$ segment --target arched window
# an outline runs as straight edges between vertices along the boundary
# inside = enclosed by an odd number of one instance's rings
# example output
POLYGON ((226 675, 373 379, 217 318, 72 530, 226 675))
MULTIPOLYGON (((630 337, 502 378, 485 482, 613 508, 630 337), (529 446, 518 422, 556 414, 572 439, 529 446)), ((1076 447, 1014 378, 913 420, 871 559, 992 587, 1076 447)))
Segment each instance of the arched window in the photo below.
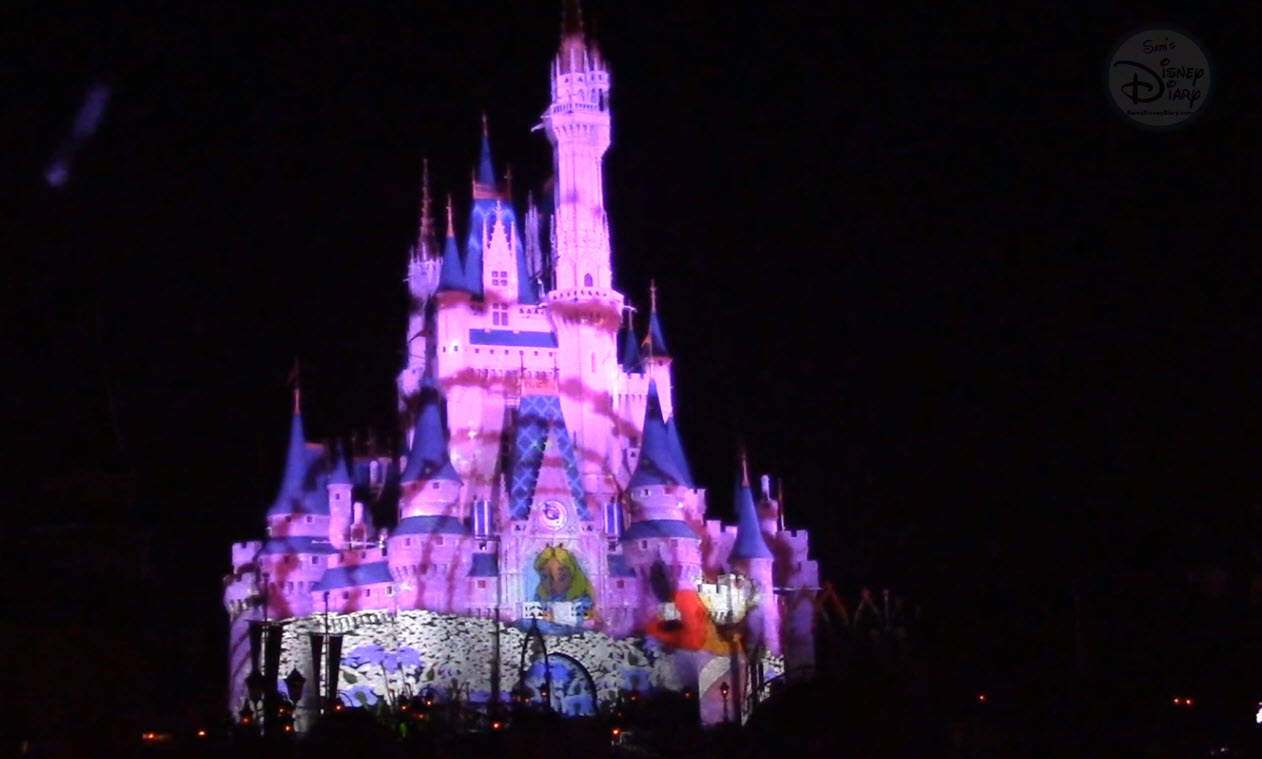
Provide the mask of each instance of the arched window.
POLYGON ((593 287, 593 279, 590 273, 584 275, 584 287, 593 287))

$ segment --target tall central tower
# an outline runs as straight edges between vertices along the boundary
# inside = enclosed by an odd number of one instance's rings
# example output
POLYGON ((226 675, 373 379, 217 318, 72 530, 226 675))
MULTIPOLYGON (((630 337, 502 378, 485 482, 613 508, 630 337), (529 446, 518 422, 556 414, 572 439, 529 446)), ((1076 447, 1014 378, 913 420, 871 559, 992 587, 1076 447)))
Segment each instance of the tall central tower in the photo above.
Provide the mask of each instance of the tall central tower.
POLYGON ((553 222, 554 284, 546 299, 546 311, 558 337, 557 367, 563 413, 574 434, 577 463, 584 490, 594 508, 603 503, 617 490, 608 464, 614 421, 613 398, 617 392, 620 375, 615 340, 621 321, 624 297, 613 289, 609 228, 604 205, 602 159, 610 144, 609 76, 596 45, 585 38, 577 0, 566 0, 560 47, 551 69, 551 103, 543 117, 543 124, 554 149, 555 197, 553 222))
POLYGON ((544 115, 543 124, 554 148, 555 194, 554 230, 556 241, 555 288, 562 291, 586 288, 611 289, 612 285, 608 224, 603 199, 602 159, 610 144, 609 76, 596 46, 585 39, 577 1, 566 3, 560 49, 552 67, 551 86, 552 102, 544 115))

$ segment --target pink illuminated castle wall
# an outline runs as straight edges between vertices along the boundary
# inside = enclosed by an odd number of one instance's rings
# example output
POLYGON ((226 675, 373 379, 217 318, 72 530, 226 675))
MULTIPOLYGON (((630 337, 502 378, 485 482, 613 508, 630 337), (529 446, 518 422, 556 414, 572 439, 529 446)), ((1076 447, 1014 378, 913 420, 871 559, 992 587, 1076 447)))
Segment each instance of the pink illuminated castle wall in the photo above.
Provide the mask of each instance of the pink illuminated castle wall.
POLYGON ((545 633, 559 636, 596 630, 617 638, 640 635, 661 604, 648 587, 649 568, 661 560, 679 587, 717 594, 718 583, 749 582, 759 599, 749 612, 750 641, 795 666, 814 661, 810 594, 818 585, 818 565, 809 559, 807 533, 787 530, 765 476, 756 492, 740 462, 733 525, 727 526, 709 515, 705 490, 693 478, 673 413, 671 359, 652 291, 649 296, 646 336, 636 335, 629 298, 615 288, 601 160, 611 141, 610 73, 597 47, 572 20, 551 67, 551 99, 542 121, 554 154, 554 210, 546 217, 532 204, 519 214, 503 184, 497 182, 485 129, 467 224, 460 235, 448 200, 444 240, 434 230, 426 180, 419 236, 406 273, 412 302, 407 331, 408 359, 397 379, 399 420, 406 449, 398 456, 356 457, 306 441, 296 392, 283 480, 266 517, 267 540, 235 544, 224 598, 232 620, 231 685, 237 700, 248 657, 244 630, 250 619, 281 619, 328 612, 424 610, 512 622, 537 616, 545 633), (375 525, 368 506, 387 486, 399 493, 393 527, 375 525))

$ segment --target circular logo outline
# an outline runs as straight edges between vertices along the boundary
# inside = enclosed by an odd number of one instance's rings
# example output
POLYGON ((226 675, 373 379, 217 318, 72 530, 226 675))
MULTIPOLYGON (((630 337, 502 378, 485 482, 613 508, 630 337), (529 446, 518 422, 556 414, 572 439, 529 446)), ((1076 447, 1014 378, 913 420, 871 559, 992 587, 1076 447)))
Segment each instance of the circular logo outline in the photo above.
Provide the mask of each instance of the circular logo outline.
POLYGON ((1175 24, 1157 23, 1131 29, 1119 37, 1106 57, 1103 69, 1103 88, 1113 111, 1129 123, 1146 130, 1156 132, 1166 132, 1187 126, 1195 122, 1208 107, 1213 98, 1217 83, 1217 66, 1207 47, 1198 36, 1175 24), (1176 33, 1194 45, 1199 53, 1204 59, 1209 80, 1200 105, 1181 120, 1170 124, 1150 124, 1142 121, 1126 112, 1111 85, 1111 74, 1115 64, 1115 59, 1122 47, 1145 33, 1158 31, 1176 33))

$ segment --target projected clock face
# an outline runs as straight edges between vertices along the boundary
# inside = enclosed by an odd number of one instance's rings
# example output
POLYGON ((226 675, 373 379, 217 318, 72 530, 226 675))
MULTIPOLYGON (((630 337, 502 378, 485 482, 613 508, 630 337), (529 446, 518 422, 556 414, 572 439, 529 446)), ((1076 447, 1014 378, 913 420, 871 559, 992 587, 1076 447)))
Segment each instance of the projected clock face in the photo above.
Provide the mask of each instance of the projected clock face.
POLYGON ((540 521, 542 525, 551 529, 559 529, 565 525, 568 514, 566 506, 559 501, 549 500, 542 503, 540 511, 540 521))

